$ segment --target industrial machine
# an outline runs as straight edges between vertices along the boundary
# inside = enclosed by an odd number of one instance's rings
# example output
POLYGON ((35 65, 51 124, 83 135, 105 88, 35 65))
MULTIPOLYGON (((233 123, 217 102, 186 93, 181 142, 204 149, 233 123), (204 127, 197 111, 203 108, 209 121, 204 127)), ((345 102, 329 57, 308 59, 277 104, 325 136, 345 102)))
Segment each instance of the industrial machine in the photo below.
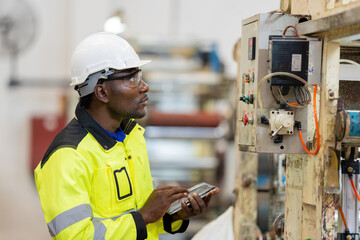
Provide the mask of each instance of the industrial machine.
MULTIPOLYGON (((303 21, 307 21, 307 17, 282 14, 259 14, 244 20, 242 26, 240 73, 238 77, 238 88, 239 102, 237 106, 238 127, 237 138, 240 151, 261 153, 259 157, 257 196, 261 207, 264 208, 264 191, 261 187, 261 171, 271 176, 279 175, 273 174, 274 169, 263 169, 269 165, 259 158, 268 153, 268 159, 276 159, 280 164, 275 172, 282 172, 282 163, 286 164, 285 160, 277 160, 277 154, 300 153, 311 152, 306 148, 316 146, 318 151, 319 143, 315 143, 319 138, 316 128, 317 124, 316 102, 316 85, 320 84, 321 70, 322 41, 317 38, 311 38, 298 35, 295 25, 303 21)), ((283 200, 285 176, 281 177, 277 176, 276 181, 269 181, 268 198, 275 201, 268 201, 269 218, 271 223, 279 214, 279 206, 284 206, 278 200, 283 200)), ((263 221, 257 221, 258 226, 264 226, 263 221)), ((271 225, 261 229, 267 231, 271 225)), ((258 209, 259 213, 263 212, 262 208, 258 209)), ((275 229, 282 229, 276 225, 275 229)), ((245 228, 238 232, 246 231, 245 228)))
POLYGON ((240 102, 238 111, 239 132, 239 147, 241 151, 246 151, 268 153, 305 153, 299 135, 298 129, 302 130, 302 137, 305 142, 313 143, 315 128, 308 129, 308 121, 314 123, 314 119, 307 116, 313 115, 313 109, 308 107, 313 100, 311 93, 313 86, 320 83, 322 42, 315 38, 299 37, 295 25, 300 21, 307 21, 305 17, 279 14, 259 14, 243 21, 241 49, 241 60, 240 69, 242 78, 239 84, 240 102))
MULTIPOLYGON (((340 213, 337 238, 340 240, 355 239, 359 239, 359 230, 360 224, 359 220, 360 206, 360 197, 358 191, 359 185, 360 163, 358 159, 358 150, 360 146, 360 113, 359 109, 348 109, 355 106, 353 106, 354 100, 358 101, 357 96, 354 96, 354 99, 349 98, 350 89, 346 94, 342 91, 340 91, 335 125, 336 149, 337 160, 341 159, 341 193, 338 200, 340 203, 338 207, 340 213)), ((350 87, 357 91, 360 89, 360 82, 357 82, 357 87, 353 87, 352 82, 342 79, 341 84, 344 89, 348 89, 350 87)))
MULTIPOLYGON (((285 176, 297 175, 291 181, 290 197, 298 196, 301 200, 298 212, 290 212, 304 225, 295 238, 291 230, 285 231, 286 239, 307 239, 316 234, 324 239, 333 239, 334 224, 328 214, 332 212, 335 220, 335 209, 339 209, 336 239, 359 239, 359 226, 360 197, 358 192, 360 168, 358 149, 360 145, 360 110, 359 103, 360 79, 345 83, 336 78, 323 77, 322 73, 328 74, 329 69, 339 67, 341 61, 359 67, 360 65, 352 60, 336 60, 335 65, 326 65, 329 60, 324 58, 324 38, 303 36, 298 33, 297 25, 310 20, 307 16, 268 13, 259 14, 244 20, 242 26, 241 50, 240 71, 238 78, 238 87, 239 103, 237 107, 238 127, 237 135, 239 150, 247 152, 297 155, 298 160, 291 162, 292 172, 288 172, 285 176), (320 86, 323 93, 329 93, 320 101, 325 101, 322 109, 326 110, 323 116, 333 117, 337 120, 322 121, 323 135, 319 134, 320 86), (320 146, 320 136, 323 141, 323 151, 319 152, 320 146), (334 102, 338 105, 337 111, 331 110, 334 102), (305 177, 317 179, 313 183, 305 177), (316 220, 308 216, 319 216, 316 220), (301 181, 301 185, 296 185, 296 181, 301 181), (325 160, 327 152, 330 158, 325 160), (326 201, 332 202, 329 207, 326 201), (317 210, 320 205, 321 211, 317 210)), ((350 55, 358 52, 359 47, 354 46, 350 51, 350 55)), ((327 51, 331 52, 331 46, 327 45, 327 51)), ((289 209, 296 204, 288 203, 289 209)), ((287 201, 297 202, 288 197, 287 201)), ((335 17, 328 20, 336 21, 335 17)))

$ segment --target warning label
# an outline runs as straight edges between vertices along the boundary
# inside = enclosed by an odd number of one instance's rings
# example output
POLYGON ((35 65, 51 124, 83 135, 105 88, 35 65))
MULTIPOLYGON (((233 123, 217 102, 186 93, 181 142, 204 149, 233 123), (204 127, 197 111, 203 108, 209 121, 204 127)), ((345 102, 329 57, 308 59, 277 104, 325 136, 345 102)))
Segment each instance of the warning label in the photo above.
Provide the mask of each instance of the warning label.
POLYGON ((301 67, 302 55, 300 54, 292 54, 292 60, 291 71, 295 72, 299 72, 301 71, 301 67))

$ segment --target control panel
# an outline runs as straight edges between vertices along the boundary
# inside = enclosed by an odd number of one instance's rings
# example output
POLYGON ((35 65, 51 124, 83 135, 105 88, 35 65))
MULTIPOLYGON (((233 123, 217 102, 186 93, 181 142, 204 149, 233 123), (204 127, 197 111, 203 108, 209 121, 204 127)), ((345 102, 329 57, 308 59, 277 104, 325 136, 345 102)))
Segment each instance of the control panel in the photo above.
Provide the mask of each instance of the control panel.
POLYGON ((320 83, 322 42, 314 38, 299 37, 295 25, 304 17, 279 14, 258 14, 243 21, 242 26, 240 72, 238 78, 239 96, 237 108, 239 149, 243 151, 277 153, 305 153, 299 137, 298 128, 302 133, 302 137, 305 142, 313 137, 307 137, 308 115, 313 113, 312 104, 312 86, 320 83))

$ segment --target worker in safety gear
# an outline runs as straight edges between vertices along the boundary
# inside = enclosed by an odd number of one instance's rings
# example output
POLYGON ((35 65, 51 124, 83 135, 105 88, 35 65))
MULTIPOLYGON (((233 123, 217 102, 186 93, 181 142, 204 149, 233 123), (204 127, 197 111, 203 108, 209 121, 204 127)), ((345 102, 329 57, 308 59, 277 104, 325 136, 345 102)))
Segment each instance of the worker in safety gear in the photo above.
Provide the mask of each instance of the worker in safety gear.
POLYGON ((142 79, 141 66, 149 62, 140 59, 128 42, 113 33, 96 33, 85 38, 74 51, 71 62, 71 83, 81 96, 75 112, 75 117, 54 139, 35 171, 35 180, 48 229, 53 239, 156 239, 160 233, 176 233, 185 231, 189 223, 188 219, 199 214, 205 210, 211 198, 218 190, 210 192, 203 200, 198 194, 190 195, 187 189, 175 186, 167 186, 154 189, 152 180, 144 137, 144 129, 133 120, 145 116, 149 87, 142 79), (172 203, 184 197, 189 199, 190 207, 181 199, 182 209, 173 215, 168 215, 167 210, 172 203))

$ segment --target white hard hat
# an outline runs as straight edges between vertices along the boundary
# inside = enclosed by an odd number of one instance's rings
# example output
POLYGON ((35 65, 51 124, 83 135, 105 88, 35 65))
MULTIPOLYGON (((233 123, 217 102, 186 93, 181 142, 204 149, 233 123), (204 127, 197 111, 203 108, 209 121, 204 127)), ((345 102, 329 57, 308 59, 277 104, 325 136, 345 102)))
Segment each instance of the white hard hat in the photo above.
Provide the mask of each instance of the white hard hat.
MULTIPOLYGON (((105 70, 107 73, 110 69, 121 70, 139 67, 151 61, 149 60, 140 60, 139 56, 127 41, 113 33, 103 32, 98 32, 87 37, 78 44, 72 56, 71 63, 71 81, 70 86, 77 86, 82 84, 93 74, 105 70)), ((80 96, 84 96, 92 92, 95 89, 86 89, 86 93, 81 94, 79 90, 80 96)), ((94 79, 95 83, 91 84, 95 87, 98 79, 94 79)), ((106 78, 107 74, 101 76, 106 78)))

